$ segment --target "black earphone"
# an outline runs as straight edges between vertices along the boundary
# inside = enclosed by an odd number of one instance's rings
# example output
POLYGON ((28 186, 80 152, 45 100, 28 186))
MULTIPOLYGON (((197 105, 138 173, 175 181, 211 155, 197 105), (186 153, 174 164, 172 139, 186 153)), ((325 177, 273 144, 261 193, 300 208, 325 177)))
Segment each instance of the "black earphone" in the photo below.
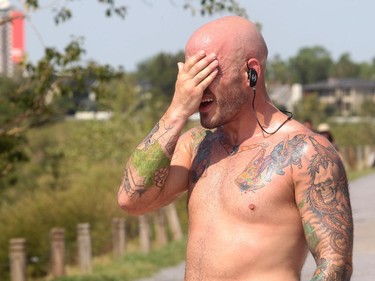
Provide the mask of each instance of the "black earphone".
POLYGON ((253 89, 253 95, 252 106, 255 118, 258 124, 264 133, 268 135, 272 135, 279 131, 285 124, 286 122, 290 121, 293 117, 293 113, 285 110, 279 110, 282 112, 287 115, 287 117, 274 131, 270 132, 266 130, 265 129, 260 122, 257 116, 257 113, 255 107, 256 85, 258 77, 258 73, 257 72, 254 68, 250 68, 248 71, 248 77, 250 85, 253 89))
POLYGON ((250 87, 255 87, 257 82, 258 76, 258 75, 255 69, 254 68, 250 68, 248 71, 248 78, 250 83, 250 87))

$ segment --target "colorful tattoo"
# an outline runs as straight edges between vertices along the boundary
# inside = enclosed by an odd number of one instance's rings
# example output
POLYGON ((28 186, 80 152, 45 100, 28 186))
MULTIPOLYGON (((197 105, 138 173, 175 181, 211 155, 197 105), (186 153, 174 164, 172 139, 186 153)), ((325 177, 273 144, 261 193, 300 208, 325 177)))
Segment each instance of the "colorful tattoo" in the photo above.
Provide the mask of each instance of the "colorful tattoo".
POLYGON ((285 175, 285 169, 290 166, 295 165, 299 168, 302 168, 301 159, 303 155, 303 149, 307 143, 304 140, 306 136, 304 135, 296 135, 292 140, 288 140, 288 138, 276 145, 269 155, 265 155, 268 144, 258 144, 260 150, 251 160, 244 171, 239 175, 235 181, 241 191, 245 192, 250 191, 254 191, 265 186, 266 182, 270 182, 274 174, 281 175, 285 175))

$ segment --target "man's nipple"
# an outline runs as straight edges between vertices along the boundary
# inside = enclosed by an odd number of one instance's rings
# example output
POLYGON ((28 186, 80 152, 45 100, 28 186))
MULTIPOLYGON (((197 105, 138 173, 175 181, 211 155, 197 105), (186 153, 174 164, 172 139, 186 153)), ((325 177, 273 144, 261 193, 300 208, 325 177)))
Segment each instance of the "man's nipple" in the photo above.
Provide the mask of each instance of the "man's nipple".
POLYGON ((254 204, 249 204, 249 206, 248 206, 250 210, 254 211, 256 207, 254 204))

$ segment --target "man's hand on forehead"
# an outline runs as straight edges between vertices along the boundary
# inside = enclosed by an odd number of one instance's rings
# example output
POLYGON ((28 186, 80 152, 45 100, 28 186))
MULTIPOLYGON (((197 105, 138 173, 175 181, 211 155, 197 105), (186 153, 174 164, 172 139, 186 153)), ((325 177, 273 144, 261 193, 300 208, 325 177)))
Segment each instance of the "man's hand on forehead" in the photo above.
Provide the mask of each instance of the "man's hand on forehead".
POLYGON ((215 78, 218 72, 218 63, 215 53, 208 54, 204 51, 200 51, 190 57, 188 55, 185 63, 178 63, 178 74, 174 96, 172 103, 173 108, 177 109, 184 115, 191 115, 198 110, 204 90, 210 85, 215 78))

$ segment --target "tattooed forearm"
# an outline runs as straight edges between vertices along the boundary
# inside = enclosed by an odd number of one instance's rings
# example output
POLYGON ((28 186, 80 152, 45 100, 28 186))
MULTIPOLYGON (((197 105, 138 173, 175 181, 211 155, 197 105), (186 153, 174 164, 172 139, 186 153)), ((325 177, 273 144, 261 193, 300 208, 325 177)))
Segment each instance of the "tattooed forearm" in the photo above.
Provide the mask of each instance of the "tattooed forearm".
POLYGON ((158 142, 163 145, 164 143, 165 147, 165 150, 168 155, 172 155, 176 144, 179 137, 179 135, 174 134, 170 136, 171 131, 173 130, 173 126, 169 125, 166 124, 166 120, 165 119, 161 119, 155 126, 149 134, 142 142, 138 147, 138 149, 146 150, 150 149, 148 148, 158 142))
POLYGON ((155 179, 155 174, 157 174, 156 177, 158 177, 158 187, 165 179, 168 173, 164 170, 169 167, 170 163, 170 159, 163 150, 158 142, 156 142, 149 146, 147 150, 141 150, 137 149, 133 154, 130 159, 130 163, 137 173, 138 176, 142 178, 145 187, 149 187, 157 183, 153 180, 155 179), (162 177, 162 179, 159 178, 162 177))
POLYGON ((121 186, 125 192, 129 197, 131 197, 135 194, 138 194, 139 196, 140 197, 146 189, 141 186, 137 186, 133 179, 131 170, 129 169, 125 169, 125 171, 123 179, 121 186), (132 186, 132 185, 136 187, 134 189, 132 186))
POLYGON ((162 187, 164 184, 169 172, 169 168, 171 160, 179 135, 173 133, 173 126, 167 125, 165 119, 162 119, 153 129, 147 137, 142 142, 133 153, 128 163, 124 177, 123 184, 123 188, 130 197, 135 193, 141 195, 149 187, 153 186, 162 187))

